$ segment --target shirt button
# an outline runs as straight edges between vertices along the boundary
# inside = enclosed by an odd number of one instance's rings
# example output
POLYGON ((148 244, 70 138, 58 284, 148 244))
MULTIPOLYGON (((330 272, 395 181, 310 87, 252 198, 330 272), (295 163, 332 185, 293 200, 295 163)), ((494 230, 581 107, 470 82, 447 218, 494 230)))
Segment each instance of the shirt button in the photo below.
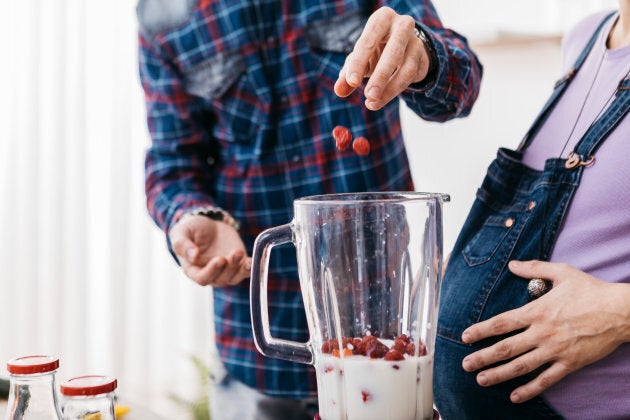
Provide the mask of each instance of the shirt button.
POLYGON ((298 163, 301 159, 300 155, 295 155, 292 157, 292 161, 295 163, 298 163))
POLYGON ((534 201, 530 201, 532 202, 529 202, 528 206, 528 210, 532 210, 536 205, 536 202, 534 201))
POLYGON ((511 228, 512 227, 514 223, 514 219, 513 218, 509 218, 505 220, 505 225, 507 228, 511 228))
POLYGON ((207 164, 211 166, 213 166, 215 163, 215 159, 212 157, 208 157, 206 160, 207 164))

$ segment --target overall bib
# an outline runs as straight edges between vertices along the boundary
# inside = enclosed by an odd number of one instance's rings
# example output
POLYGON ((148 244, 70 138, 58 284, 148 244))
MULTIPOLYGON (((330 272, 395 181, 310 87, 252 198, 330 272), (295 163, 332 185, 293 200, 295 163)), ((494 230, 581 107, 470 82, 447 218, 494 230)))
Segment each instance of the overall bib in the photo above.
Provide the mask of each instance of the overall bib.
POLYGON ((576 146, 570 159, 551 158, 547 160, 542 171, 532 169, 521 162, 522 150, 527 147, 586 58, 607 16, 576 61, 573 71, 559 83, 517 150, 499 149, 496 159, 492 162, 465 223, 453 248, 442 285, 435 355, 434 391, 436 407, 445 420, 486 419, 562 419, 540 396, 521 404, 513 404, 509 398, 511 391, 535 377, 539 371, 490 387, 480 387, 475 380, 476 374, 464 371, 461 364, 465 356, 495 343, 504 337, 489 338, 471 346, 460 341, 462 332, 471 325, 524 305, 533 299, 528 292, 528 280, 513 275, 506 266, 511 259, 525 261, 535 259, 548 261, 568 207, 588 161, 595 153, 598 147, 623 118, 630 107, 630 79, 621 80, 613 101, 606 111, 596 120, 576 146))

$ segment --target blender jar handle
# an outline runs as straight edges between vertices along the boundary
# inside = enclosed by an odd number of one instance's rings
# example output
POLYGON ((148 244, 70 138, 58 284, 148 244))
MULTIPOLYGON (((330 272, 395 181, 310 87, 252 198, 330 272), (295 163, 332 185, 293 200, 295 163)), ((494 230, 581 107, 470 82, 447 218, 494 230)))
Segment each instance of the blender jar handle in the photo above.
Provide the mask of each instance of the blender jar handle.
POLYGON ((267 292, 269 259, 271 250, 274 246, 292 242, 292 224, 287 224, 268 229, 260 233, 256 239, 254 246, 252 258, 252 269, 250 283, 250 306, 254 340, 257 348, 263 355, 308 364, 313 364, 313 355, 308 343, 301 343, 293 341, 273 338, 270 331, 269 322, 267 292))

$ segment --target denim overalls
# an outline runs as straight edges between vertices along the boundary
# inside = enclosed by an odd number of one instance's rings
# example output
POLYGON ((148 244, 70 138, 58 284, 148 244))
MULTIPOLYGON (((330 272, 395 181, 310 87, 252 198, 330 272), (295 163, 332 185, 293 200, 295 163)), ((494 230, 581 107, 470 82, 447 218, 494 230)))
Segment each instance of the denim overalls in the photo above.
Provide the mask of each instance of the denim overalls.
POLYGON ((573 72, 559 83, 517 151, 502 148, 490 166, 470 212, 452 251, 442 286, 435 356, 434 391, 436 405, 444 420, 487 419, 548 419, 561 418, 540 396, 522 404, 511 404, 509 397, 511 391, 535 377, 540 371, 484 389, 475 382, 476 374, 464 371, 461 365, 464 356, 498 342, 501 337, 488 339, 473 345, 463 344, 460 334, 469 326, 509 310, 523 306, 532 299, 528 292, 528 279, 517 277, 508 270, 507 263, 511 260, 549 260, 558 232, 587 162, 607 136, 623 118, 630 107, 630 78, 620 82, 615 98, 607 110, 588 130, 575 148, 573 160, 556 158, 547 159, 543 171, 534 170, 521 163, 522 150, 530 143, 588 54, 608 16, 595 33, 576 62, 573 72))

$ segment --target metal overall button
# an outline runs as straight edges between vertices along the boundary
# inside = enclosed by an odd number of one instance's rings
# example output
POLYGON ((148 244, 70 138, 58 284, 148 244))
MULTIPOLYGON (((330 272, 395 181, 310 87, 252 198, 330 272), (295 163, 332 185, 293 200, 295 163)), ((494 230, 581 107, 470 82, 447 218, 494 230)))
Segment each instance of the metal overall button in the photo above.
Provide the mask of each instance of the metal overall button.
POLYGON ((565 168, 569 169, 573 169, 577 167, 584 166, 589 166, 593 164, 595 160, 594 156, 591 155, 587 161, 582 160, 582 156, 572 151, 565 162, 565 168))

